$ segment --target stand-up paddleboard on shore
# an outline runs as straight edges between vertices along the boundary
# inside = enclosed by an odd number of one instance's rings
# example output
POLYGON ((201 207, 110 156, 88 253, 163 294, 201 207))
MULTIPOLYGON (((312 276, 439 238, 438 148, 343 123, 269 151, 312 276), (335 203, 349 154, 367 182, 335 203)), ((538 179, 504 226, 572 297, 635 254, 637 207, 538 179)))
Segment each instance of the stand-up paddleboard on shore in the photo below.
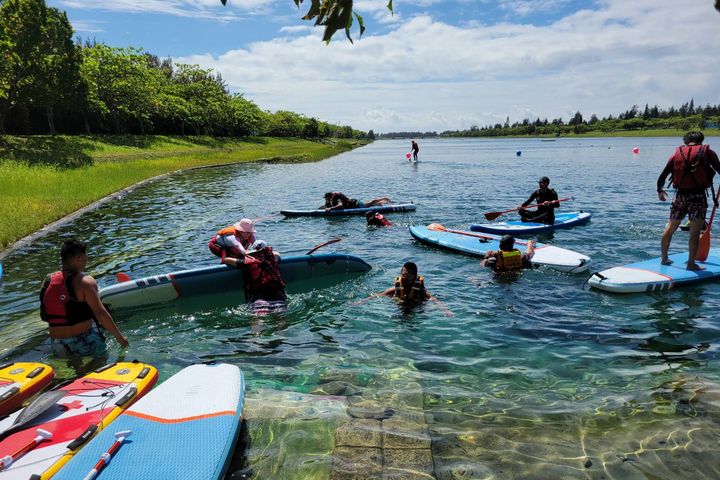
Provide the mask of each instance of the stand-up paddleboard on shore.
MULTIPOLYGON (((422 226, 409 226, 410 234, 422 243, 473 256, 484 257, 488 251, 499 249, 499 236, 479 234, 470 232, 454 231, 440 231, 422 226)), ((587 270, 591 261, 589 257, 573 251, 539 243, 536 243, 535 253, 531 261, 535 266, 547 266, 560 271, 570 273, 579 273, 587 270)), ((523 250, 525 242, 516 241, 516 248, 523 250)))
POLYGON ((191 365, 164 382, 130 408, 95 438, 54 477, 58 480, 78 480, 86 477, 106 451, 116 442, 116 436, 126 432, 129 441, 121 444, 98 475, 98 480, 165 480, 176 479, 199 480, 218 480, 223 476, 229 464, 240 429, 244 400, 244 383, 242 373, 237 366, 226 364, 191 365))
POLYGON ((54 379, 54 371, 52 367, 41 363, 27 362, 10 362, 0 365, 0 417, 1 417, 11 412, 20 406, 22 402, 40 391, 48 385, 54 379))
POLYGON ((146 364, 130 362, 119 362, 104 367, 82 377, 40 395, 31 404, 0 421, 0 457, 4 464, 0 472, 0 480, 11 480, 46 479, 51 477, 74 456, 92 435, 106 427, 124 410, 150 390, 157 380, 157 369, 146 364), (16 454, 23 451, 23 447, 30 448, 24 453, 16 454))
POLYGON ((696 262, 705 269, 698 271, 687 271, 686 266, 688 252, 669 255, 669 259, 674 262, 670 265, 662 265, 659 258, 633 263, 623 266, 615 267, 595 273, 591 276, 588 282, 591 287, 611 292, 624 293, 648 292, 666 290, 691 284, 709 281, 720 278, 720 249, 715 248, 710 250, 709 255, 705 262, 696 262))
MULTIPOLYGON (((100 296, 103 302, 112 309, 138 307, 168 302, 181 298, 231 292, 242 295, 244 279, 242 271, 224 264, 187 270, 127 281, 101 289, 100 296)), ((341 282, 370 270, 371 266, 359 257, 350 255, 331 253, 282 257, 279 266, 288 293, 299 293, 341 282)))
POLYGON ((387 213, 396 212, 404 212, 416 210, 416 205, 412 203, 404 204, 390 204, 379 206, 360 208, 343 209, 327 210, 323 209, 305 210, 281 210, 281 214, 287 217, 320 216, 338 216, 363 215, 369 212, 387 213))
POLYGON ((531 234, 559 229, 567 229, 587 223, 591 217, 591 213, 579 211, 581 212, 568 212, 555 215, 555 222, 551 225, 534 222, 512 221, 492 223, 474 224, 470 224, 470 230, 503 235, 504 234, 518 235, 525 234, 531 234))

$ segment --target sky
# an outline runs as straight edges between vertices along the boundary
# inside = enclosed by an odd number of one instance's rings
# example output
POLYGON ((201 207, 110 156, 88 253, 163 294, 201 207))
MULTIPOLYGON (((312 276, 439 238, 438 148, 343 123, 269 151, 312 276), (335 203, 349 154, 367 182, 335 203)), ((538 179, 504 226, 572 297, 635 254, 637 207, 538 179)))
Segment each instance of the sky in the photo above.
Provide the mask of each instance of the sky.
POLYGON ((220 72, 232 92, 241 93, 267 111, 288 110, 329 122, 375 132, 454 130, 514 121, 562 118, 567 121, 578 111, 586 118, 620 114, 635 105, 679 106, 693 99, 696 105, 720 104, 720 13, 713 8, 714 0, 393 0, 394 12, 387 10, 387 0, 355 0, 354 10, 363 17, 367 29, 361 39, 357 28, 352 28, 353 44, 339 31, 328 45, 321 40, 323 29, 301 19, 310 5, 307 0, 298 9, 292 0, 229 0, 224 8, 219 0, 48 0, 49 5, 66 11, 78 37, 118 47, 137 46, 161 57, 172 57, 175 62, 194 64, 220 72))

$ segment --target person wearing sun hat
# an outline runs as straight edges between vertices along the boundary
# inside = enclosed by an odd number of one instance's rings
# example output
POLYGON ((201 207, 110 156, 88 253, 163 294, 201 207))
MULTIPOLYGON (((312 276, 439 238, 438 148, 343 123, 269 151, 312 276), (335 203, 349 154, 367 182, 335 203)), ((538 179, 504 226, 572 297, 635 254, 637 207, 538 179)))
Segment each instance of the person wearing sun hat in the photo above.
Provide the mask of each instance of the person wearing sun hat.
POLYGON ((536 222, 551 225, 555 222, 555 216, 554 211, 559 205, 557 192, 553 189, 549 188, 550 181, 548 177, 544 176, 538 180, 539 188, 531 194, 531 196, 523 203, 518 211, 522 221, 527 222, 536 222), (537 209, 533 211, 529 211, 524 208, 532 203, 540 204, 537 209))
POLYGON ((218 257, 223 258, 227 255, 238 256, 242 256, 246 255, 255 241, 256 241, 255 230, 252 220, 248 218, 244 218, 234 224, 218 231, 209 242, 208 246, 211 252, 218 257))

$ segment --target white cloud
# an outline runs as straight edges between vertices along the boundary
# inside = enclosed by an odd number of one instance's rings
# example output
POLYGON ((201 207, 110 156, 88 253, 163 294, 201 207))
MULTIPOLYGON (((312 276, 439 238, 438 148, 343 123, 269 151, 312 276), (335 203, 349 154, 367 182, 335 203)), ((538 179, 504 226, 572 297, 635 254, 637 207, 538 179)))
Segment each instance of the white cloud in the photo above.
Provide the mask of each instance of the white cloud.
POLYGON ((585 116, 617 114, 636 104, 678 105, 694 97, 696 103, 720 103, 720 62, 712 60, 720 42, 719 14, 706 1, 679 5, 675 0, 641 0, 633 2, 605 0, 597 10, 582 10, 547 26, 505 23, 489 25, 452 26, 425 15, 405 20, 387 34, 371 34, 352 45, 339 34, 328 47, 320 40, 321 28, 307 35, 253 43, 244 49, 232 50, 220 56, 198 55, 176 60, 216 68, 230 85, 266 109, 288 109, 335 122, 377 131, 404 130, 443 130, 504 122, 507 115, 514 121, 537 116, 567 119, 578 110, 585 116))
POLYGON ((98 33, 106 31, 99 25, 105 23, 99 21, 91 20, 71 20, 72 27, 76 33, 98 33))
POLYGON ((309 25, 294 25, 292 26, 284 26, 279 29, 279 32, 284 33, 296 34, 297 33, 309 33, 313 31, 313 27, 309 25))
POLYGON ((108 1, 86 0, 62 0, 61 4, 65 7, 81 9, 96 9, 110 11, 133 13, 150 13, 215 20, 223 22, 238 20, 241 15, 258 13, 268 11, 270 5, 280 0, 228 0, 227 5, 223 6, 219 0, 114 0, 108 1))

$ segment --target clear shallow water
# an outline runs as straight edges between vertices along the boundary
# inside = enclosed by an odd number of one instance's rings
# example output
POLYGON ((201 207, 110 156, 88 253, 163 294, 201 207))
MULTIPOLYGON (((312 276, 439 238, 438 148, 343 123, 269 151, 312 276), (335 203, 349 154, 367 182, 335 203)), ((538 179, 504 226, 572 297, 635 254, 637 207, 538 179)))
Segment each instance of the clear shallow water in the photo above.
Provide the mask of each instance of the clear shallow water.
MULTIPOLYGON (((319 163, 295 165, 242 165, 182 173, 138 189, 4 259, 0 295, 0 352, 5 358, 49 361, 69 377, 74 368, 52 358, 37 310, 37 289, 45 274, 56 269, 59 243, 74 235, 91 242, 90 272, 104 287, 118 270, 138 277, 215 263, 205 244, 214 231, 243 217, 268 217, 258 224, 259 235, 283 254, 300 253, 337 235, 344 239, 324 250, 357 254, 373 265, 371 273, 325 290, 292 296, 287 315, 256 318, 232 302, 198 301, 119 316, 117 320, 132 344, 123 357, 153 363, 165 378, 190 363, 215 359, 240 365, 247 379, 248 447, 234 458, 233 477, 278 478, 428 478, 688 478, 717 478, 720 396, 718 282, 662 293, 620 296, 586 290, 587 275, 567 275, 547 269, 528 271, 515 280, 498 280, 474 259, 420 246, 408 235, 407 225, 436 222, 462 229, 482 219, 483 212, 508 208, 525 200, 541 175, 548 175, 560 196, 575 196, 562 209, 591 211, 594 219, 586 226, 539 237, 541 241, 582 252, 593 258, 592 271, 656 256, 669 204, 657 201, 654 181, 677 142, 673 138, 559 139, 553 143, 527 139, 422 141, 419 164, 405 162, 409 141, 382 141, 319 163), (364 200, 383 195, 419 204, 415 214, 390 214, 394 228, 367 229, 362 218, 285 218, 271 215, 283 208, 317 207, 328 190, 339 190, 364 200), (389 286, 407 260, 417 261, 429 289, 455 313, 449 318, 432 303, 407 313, 388 299, 353 303, 389 286)), ((686 250, 686 234, 677 232, 672 251, 686 250)), ((120 352, 113 344, 111 360, 120 352)))

